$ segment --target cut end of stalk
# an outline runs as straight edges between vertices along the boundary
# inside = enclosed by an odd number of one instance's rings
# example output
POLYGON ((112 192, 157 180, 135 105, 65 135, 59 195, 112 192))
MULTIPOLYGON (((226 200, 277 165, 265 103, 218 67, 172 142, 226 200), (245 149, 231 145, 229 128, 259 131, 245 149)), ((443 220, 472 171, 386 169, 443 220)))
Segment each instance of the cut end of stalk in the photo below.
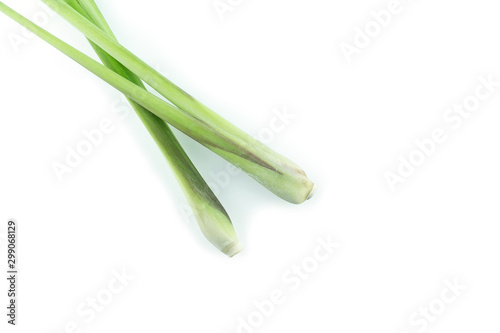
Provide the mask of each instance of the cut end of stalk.
POLYGON ((234 256, 243 250, 243 248, 240 242, 238 241, 237 241, 230 244, 221 251, 226 254, 230 258, 234 256))
POLYGON ((311 199, 314 195, 317 189, 316 183, 315 185, 314 183, 313 187, 306 200, 307 200, 311 199))

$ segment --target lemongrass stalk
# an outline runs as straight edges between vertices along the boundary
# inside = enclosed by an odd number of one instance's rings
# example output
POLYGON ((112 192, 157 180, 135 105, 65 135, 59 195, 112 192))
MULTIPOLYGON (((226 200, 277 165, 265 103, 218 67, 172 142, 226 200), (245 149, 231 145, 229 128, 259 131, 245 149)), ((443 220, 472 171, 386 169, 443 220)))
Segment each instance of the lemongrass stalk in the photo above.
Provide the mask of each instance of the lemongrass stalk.
MULTIPOLYGON (((228 214, 193 164, 166 123, 161 119, 129 98, 129 101, 167 160, 189 203, 204 235, 214 246, 230 257, 241 251, 241 247, 228 214)), ((92 43, 99 56, 106 65, 115 72, 121 75, 139 87, 145 88, 141 80, 96 45, 92 43)), ((56 38, 51 38, 28 21, 0 2, 0 10, 26 27, 30 30, 37 30, 47 37, 49 41, 56 42, 56 38)), ((73 2, 76 8, 83 10, 77 3, 73 2)))
POLYGON ((274 151, 238 128, 189 95, 117 42, 108 36, 100 29, 61 0, 41 0, 91 40, 178 107, 194 118, 212 127, 220 140, 216 140, 215 145, 204 143, 207 147, 246 172, 271 191, 282 198, 293 203, 300 203, 311 197, 314 185, 307 177, 304 171, 294 163, 274 151))
MULTIPOLYGON (((173 133, 167 123, 132 100, 127 99, 149 132, 167 160, 189 203, 200 228, 207 239, 222 252, 231 257, 241 251, 241 247, 230 219, 224 208, 191 161, 173 133)), ((92 22, 112 38, 117 39, 96 4, 89 5, 89 1, 66 0, 66 2, 92 22)), ((95 44, 89 40, 91 45, 105 66, 126 78, 140 87, 146 89, 141 80, 134 74, 95 44)))

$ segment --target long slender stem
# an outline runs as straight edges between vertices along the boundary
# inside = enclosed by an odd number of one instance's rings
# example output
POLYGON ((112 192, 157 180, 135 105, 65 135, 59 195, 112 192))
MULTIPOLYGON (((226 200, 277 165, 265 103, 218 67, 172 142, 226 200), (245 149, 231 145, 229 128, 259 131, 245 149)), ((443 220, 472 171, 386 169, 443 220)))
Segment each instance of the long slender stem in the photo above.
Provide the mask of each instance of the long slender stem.
MULTIPOLYGON (((242 169, 275 194, 289 202, 298 204, 306 200, 311 195, 314 185, 300 168, 290 161, 244 133, 218 116, 210 117, 216 113, 200 110, 199 115, 175 107, 120 76, 31 22, 0 2, 0 10, 99 77, 145 108, 232 163, 242 169)), ((88 37, 122 64, 130 60, 128 54, 119 52, 123 47, 86 19, 64 2, 47 0, 46 3, 65 18, 83 25, 82 30, 86 31, 88 37)), ((134 71, 141 79, 153 85, 150 74, 146 73, 140 74, 134 71)), ((175 90, 175 94, 186 94, 175 90)))
MULTIPOLYGON (((233 256, 240 251, 241 247, 230 219, 224 208, 187 155, 167 123, 132 100, 128 99, 130 103, 166 158, 191 206, 201 230, 211 243, 229 256, 233 256)), ((109 25, 93 0, 66 0, 72 7, 93 22, 109 36, 115 40, 117 40, 109 25)), ((104 64, 140 87, 146 89, 141 80, 133 73, 95 44, 89 40, 96 53, 104 64)))
MULTIPOLYGON (((213 192, 198 171, 183 149, 167 123, 132 100, 128 99, 130 103, 166 158, 190 204, 200 228, 209 241, 227 255, 232 256, 239 252, 241 248, 233 226, 227 213, 213 192)), ((91 0, 67 0, 76 10, 85 15, 108 35, 116 41, 116 37, 96 4, 91 0)), ((96 53, 104 64, 140 87, 146 89, 141 80, 133 73, 95 44, 89 40, 96 53)))
POLYGON ((295 164, 272 150, 235 126, 192 97, 139 58, 123 46, 108 36, 101 30, 61 0, 42 0, 51 8, 95 43, 178 107, 193 117, 216 129, 216 133, 221 137, 216 146, 207 147, 241 168, 274 193, 286 200, 295 203, 300 203, 310 196, 314 184, 307 178, 304 171, 295 164))

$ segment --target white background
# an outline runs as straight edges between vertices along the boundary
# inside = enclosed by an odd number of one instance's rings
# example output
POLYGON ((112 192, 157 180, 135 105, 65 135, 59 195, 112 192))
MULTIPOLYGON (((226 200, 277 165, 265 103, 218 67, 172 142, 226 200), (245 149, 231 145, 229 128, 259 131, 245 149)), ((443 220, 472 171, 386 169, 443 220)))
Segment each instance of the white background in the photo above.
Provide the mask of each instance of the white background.
MULTIPOLYGON (((245 175, 235 176, 217 194, 230 214, 245 251, 230 260, 210 245, 203 237, 196 224, 180 213, 186 202, 165 161, 134 113, 121 118, 120 94, 37 38, 28 38, 16 49, 11 40, 12 35, 23 36, 18 25, 0 15, 0 218, 3 233, 10 217, 19 222, 19 317, 16 332, 237 332, 242 320, 253 325, 239 332, 498 332, 500 304, 499 236, 500 160, 498 156, 500 87, 455 130, 442 118, 447 109, 473 95, 482 75, 500 81, 500 56, 498 6, 491 0, 459 1, 401 0, 401 10, 349 63, 340 48, 342 42, 352 44, 357 30, 373 20, 369 13, 387 8, 389 1, 330 1, 242 0, 221 18, 210 0, 134 1, 97 1, 121 42, 128 48, 214 110, 255 136, 268 127, 276 109, 287 109, 297 116, 268 144, 303 167, 319 188, 314 198, 298 207, 279 200, 245 175), (64 162, 67 146, 74 147, 84 138, 82 131, 96 129, 102 119, 111 119, 115 129, 60 183, 51 166, 54 161, 64 162), (435 128, 445 129, 448 138, 392 192, 383 174, 397 171, 400 156, 407 157, 418 148, 414 141, 428 139, 435 128), (123 270, 135 278, 90 320, 76 312, 91 297, 105 294, 114 272, 123 270), (287 280, 294 265, 310 264, 319 239, 331 238, 342 244, 297 285, 287 280), (268 300, 273 290, 282 290, 284 299, 262 321, 254 302, 268 300), (467 287, 442 309, 441 295, 454 296, 446 288, 448 279, 467 287), (423 321, 417 312, 430 306, 437 315, 423 321)), ((226 162, 183 135, 178 136, 206 179, 226 168, 226 162)), ((88 54, 93 54, 85 39, 57 16, 51 16, 42 26, 88 54)), ((28 17, 47 17, 39 1, 4 1, 28 17)), ((5 311, 7 285, 2 277, 0 331, 7 331, 5 311)), ((1 267, 5 268, 5 241, 0 233, 1 267)))

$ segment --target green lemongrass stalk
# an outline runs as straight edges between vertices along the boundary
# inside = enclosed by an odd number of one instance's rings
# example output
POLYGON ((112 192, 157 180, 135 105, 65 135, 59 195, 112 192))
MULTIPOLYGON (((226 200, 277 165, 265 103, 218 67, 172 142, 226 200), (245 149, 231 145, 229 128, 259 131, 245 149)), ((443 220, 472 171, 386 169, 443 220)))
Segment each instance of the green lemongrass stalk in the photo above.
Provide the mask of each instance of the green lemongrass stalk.
MULTIPOLYGON (((190 205, 201 229, 208 240, 216 247, 230 257, 241 251, 241 247, 229 217, 225 210, 193 164, 166 123, 142 106, 129 99, 132 106, 166 158, 190 205)), ((142 81, 122 65, 93 43, 95 50, 105 65, 120 75, 129 80, 131 84, 144 89, 142 81)), ((56 42, 56 45, 62 46, 55 37, 51 37, 33 24, 0 2, 0 10, 29 29, 48 38, 49 43, 56 42)), ((76 8, 84 12, 77 2, 67 0, 76 8)), ((111 36, 112 31, 108 30, 111 36)))
POLYGON ((175 105, 200 122, 209 126, 214 130, 213 134, 220 138, 213 144, 206 141, 200 142, 233 164, 241 168, 263 185, 278 196, 292 203, 301 203, 312 195, 314 185, 307 177, 304 171, 294 163, 274 151, 227 121, 178 87, 113 39, 108 36, 100 29, 61 0, 41 0, 91 40, 169 100, 175 105))
MULTIPOLYGON (((129 102, 155 141, 170 165, 188 201, 200 228, 207 239, 222 252, 231 257, 241 251, 241 246, 239 242, 232 223, 226 211, 187 155, 167 123, 132 100, 128 98, 129 102)), ((113 39, 117 39, 98 7, 92 0, 65 0, 69 5, 92 22, 113 39)), ((89 42, 104 65, 144 89, 146 88, 140 79, 89 39, 89 42)))
MULTIPOLYGON (((241 251, 241 247, 230 219, 226 211, 187 155, 167 123, 132 100, 128 98, 129 102, 159 147, 174 173, 188 201, 200 228, 207 239, 222 252, 231 257, 241 251)), ((94 2, 79 0, 66 0, 67 3, 97 26, 113 39, 117 40, 115 36, 98 7, 94 2)), ((105 66, 126 78, 140 87, 146 89, 141 80, 134 74, 95 44, 89 40, 92 47, 105 66)))

